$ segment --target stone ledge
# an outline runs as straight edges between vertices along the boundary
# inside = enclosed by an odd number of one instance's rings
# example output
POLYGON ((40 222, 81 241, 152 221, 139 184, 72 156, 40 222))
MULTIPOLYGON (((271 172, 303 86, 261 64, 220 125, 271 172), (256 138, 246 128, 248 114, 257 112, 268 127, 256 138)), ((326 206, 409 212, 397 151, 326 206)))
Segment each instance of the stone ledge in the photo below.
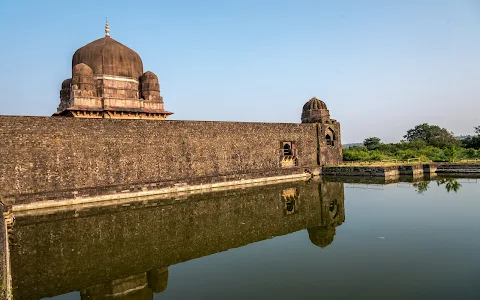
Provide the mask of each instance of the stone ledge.
POLYGON ((206 184, 163 188, 155 190, 132 192, 128 192, 117 194, 112 194, 100 196, 69 199, 61 200, 47 200, 23 204, 13 204, 11 209, 14 214, 20 212, 25 212, 33 210, 42 210, 65 206, 69 206, 91 204, 96 204, 107 201, 117 201, 139 197, 155 196, 166 195, 171 197, 176 196, 181 196, 186 194, 190 194, 241 188, 262 185, 272 184, 282 182, 293 181, 310 178, 312 174, 304 173, 299 174, 249 179, 244 179, 236 181, 221 182, 206 184))

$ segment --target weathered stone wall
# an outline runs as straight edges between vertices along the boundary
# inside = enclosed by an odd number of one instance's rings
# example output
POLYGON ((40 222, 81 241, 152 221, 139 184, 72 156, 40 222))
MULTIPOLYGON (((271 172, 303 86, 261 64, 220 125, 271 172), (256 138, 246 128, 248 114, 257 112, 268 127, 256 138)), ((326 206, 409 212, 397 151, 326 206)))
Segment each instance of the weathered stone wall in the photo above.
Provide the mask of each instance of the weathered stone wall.
POLYGON ((66 211, 50 214, 17 216, 13 232, 15 243, 11 244, 13 285, 16 299, 39 299, 82 289, 164 267, 278 236, 309 228, 309 237, 314 244, 324 247, 333 241, 336 226, 341 225, 345 219, 343 184, 326 182, 296 182, 291 183, 191 196, 183 199, 165 199, 103 207, 66 211))
POLYGON ((390 177, 394 177, 399 175, 398 166, 387 167, 375 166, 339 166, 337 167, 334 166, 330 167, 323 167, 322 174, 330 176, 373 176, 390 177))
POLYGON ((399 174, 402 175, 423 175, 424 169, 425 168, 424 165, 418 164, 420 165, 402 165, 398 166, 399 174))
POLYGON ((90 188, 146 186, 157 182, 157 186, 184 183, 234 180, 245 178, 245 174, 251 174, 250 178, 287 174, 302 173, 306 167, 315 166, 317 159, 316 124, 248 123, 222 122, 121 120, 0 116, 0 136, 2 143, 0 150, 2 161, 0 168, 0 194, 6 199, 27 199, 34 194, 90 188), (279 144, 285 140, 295 141, 298 157, 298 167, 283 170, 280 165, 281 150, 279 144))
POLYGON ((337 165, 343 162, 342 151, 341 137, 340 130, 340 123, 337 122, 333 123, 324 123, 318 124, 319 128, 320 160, 320 166, 328 166, 337 165), (333 146, 327 144, 326 134, 330 134, 334 133, 333 140, 333 146))
POLYGON ((436 171, 438 173, 480 173, 480 164, 438 164, 436 171))
POLYGON ((0 300, 8 299, 7 296, 7 283, 8 285, 7 278, 7 253, 8 249, 6 248, 8 243, 7 244, 7 239, 4 216, 4 207, 0 203, 0 288, 0 300))

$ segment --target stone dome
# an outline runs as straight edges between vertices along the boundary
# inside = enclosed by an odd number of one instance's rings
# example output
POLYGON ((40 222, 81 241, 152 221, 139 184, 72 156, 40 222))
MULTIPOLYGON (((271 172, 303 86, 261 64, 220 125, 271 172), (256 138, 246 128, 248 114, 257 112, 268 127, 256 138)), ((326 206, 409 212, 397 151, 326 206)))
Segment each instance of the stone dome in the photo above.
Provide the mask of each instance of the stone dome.
POLYGON ((142 79, 146 81, 158 81, 158 77, 152 72, 151 71, 147 71, 142 75, 142 79))
POLYGON ((312 110, 327 109, 327 107, 325 103, 321 100, 315 97, 312 97, 303 107, 303 111, 312 110))
POLYGON ((84 63, 80 63, 75 65, 74 65, 72 69, 72 74, 75 75, 93 75, 93 71, 89 66, 84 63))
POLYGON ((62 89, 69 89, 71 84, 71 78, 67 79, 65 79, 62 83, 62 89))
POLYGON ((147 71, 140 77, 141 97, 146 100, 154 101, 163 102, 162 98, 160 95, 160 86, 158 81, 158 77, 152 72, 151 71, 147 71))
POLYGON ((303 107, 301 119, 302 119, 302 123, 322 123, 322 122, 330 119, 329 112, 325 103, 319 99, 314 97, 307 101, 303 107))
POLYGON ((96 40, 82 47, 75 52, 72 59, 72 68, 78 64, 83 63, 90 67, 95 75, 108 75, 126 77, 137 79, 143 74, 143 64, 139 55, 131 49, 108 36, 96 40))
POLYGON ((94 83, 93 70, 87 65, 83 63, 80 63, 75 65, 72 69, 72 77, 71 82, 72 86, 77 86, 73 88, 75 89, 86 90, 94 91, 94 83))

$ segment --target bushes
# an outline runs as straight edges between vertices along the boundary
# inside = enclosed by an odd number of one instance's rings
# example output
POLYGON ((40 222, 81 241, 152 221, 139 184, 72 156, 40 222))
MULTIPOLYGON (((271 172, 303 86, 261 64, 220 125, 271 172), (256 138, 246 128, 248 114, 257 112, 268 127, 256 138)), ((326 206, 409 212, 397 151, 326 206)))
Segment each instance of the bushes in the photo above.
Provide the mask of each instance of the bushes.
POLYGON ((475 127, 475 136, 468 137, 461 142, 454 138, 453 133, 449 132, 445 129, 435 125, 430 125, 425 123, 416 126, 415 128, 408 130, 404 137, 408 141, 402 141, 398 143, 383 144, 379 137, 371 137, 364 140, 364 146, 358 146, 343 150, 343 157, 344 161, 375 161, 395 159, 402 160, 406 160, 412 158, 419 158, 424 161, 429 160, 437 162, 455 161, 459 159, 480 159, 480 126, 475 127))
POLYGON ((346 149, 343 150, 343 161, 377 161, 394 159, 405 160, 412 158, 419 158, 424 161, 429 160, 436 162, 440 162, 455 161, 461 159, 480 159, 480 150, 460 148, 458 147, 439 148, 431 146, 427 146, 425 143, 414 141, 416 142, 402 142, 394 144, 381 144, 377 146, 375 150, 369 150, 364 146, 357 146, 346 149))

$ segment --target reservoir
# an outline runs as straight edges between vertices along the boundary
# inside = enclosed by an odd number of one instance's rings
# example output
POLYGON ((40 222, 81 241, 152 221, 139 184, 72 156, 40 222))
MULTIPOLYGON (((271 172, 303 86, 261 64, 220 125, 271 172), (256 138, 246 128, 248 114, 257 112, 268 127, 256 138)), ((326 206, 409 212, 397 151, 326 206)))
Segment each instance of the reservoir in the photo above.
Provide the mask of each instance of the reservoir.
POLYGON ((176 195, 160 198, 154 196, 100 205, 69 207, 19 213, 9 237, 13 294, 15 300, 143 299, 480 299, 480 182, 475 178, 437 178, 413 182, 338 182, 326 178, 191 195, 176 195))

